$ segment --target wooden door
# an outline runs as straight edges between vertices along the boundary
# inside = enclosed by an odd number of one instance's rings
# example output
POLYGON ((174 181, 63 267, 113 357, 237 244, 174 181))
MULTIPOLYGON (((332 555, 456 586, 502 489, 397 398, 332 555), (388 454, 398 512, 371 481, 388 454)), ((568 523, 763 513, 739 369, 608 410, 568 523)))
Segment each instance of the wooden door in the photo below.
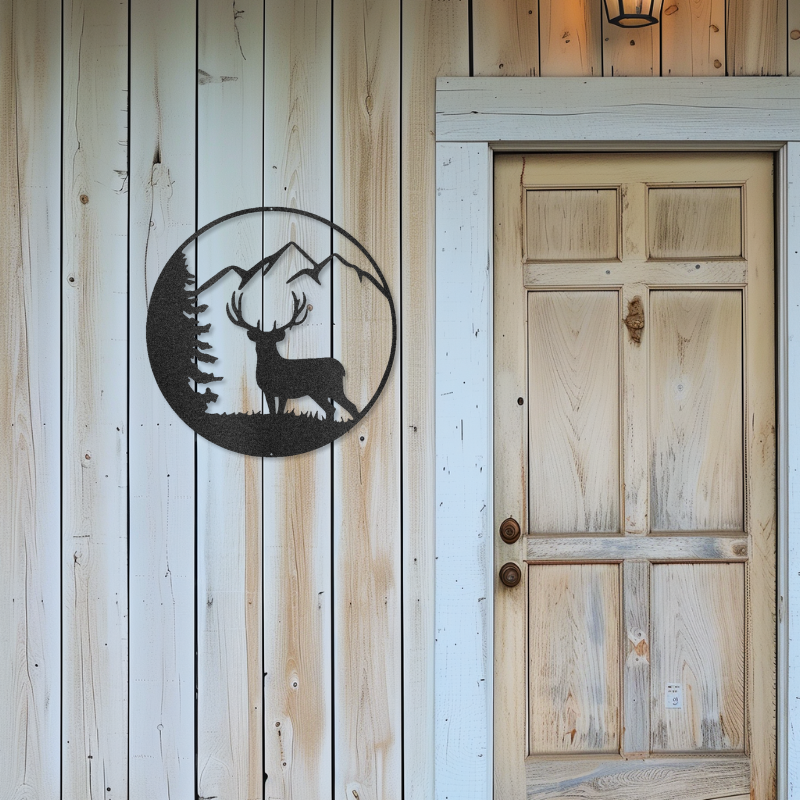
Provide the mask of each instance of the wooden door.
POLYGON ((499 800, 528 798, 634 800, 712 800, 737 796, 768 800, 775 797, 776 652, 775 445, 772 158, 768 153, 497 156, 495 164, 495 797, 499 800), (519 521, 522 535, 511 544, 498 533, 507 517, 519 521), (505 563, 520 567, 521 581, 509 588, 498 577, 505 563))

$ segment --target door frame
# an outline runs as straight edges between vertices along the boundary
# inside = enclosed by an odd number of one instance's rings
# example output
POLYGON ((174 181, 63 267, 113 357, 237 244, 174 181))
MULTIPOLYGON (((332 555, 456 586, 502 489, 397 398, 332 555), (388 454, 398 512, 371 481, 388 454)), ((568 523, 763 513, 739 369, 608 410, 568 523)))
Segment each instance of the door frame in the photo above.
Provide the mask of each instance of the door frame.
POLYGON ((436 799, 491 800, 493 788, 493 444, 492 440, 493 386, 493 244, 492 201, 494 152, 756 150, 776 152, 776 200, 777 488, 778 698, 777 744, 779 800, 800 800, 800 765, 790 763, 789 754, 800 755, 800 533, 800 80, 796 78, 438 78, 436 92, 436 385, 435 394, 436 456, 435 639, 434 644, 435 794, 436 799))

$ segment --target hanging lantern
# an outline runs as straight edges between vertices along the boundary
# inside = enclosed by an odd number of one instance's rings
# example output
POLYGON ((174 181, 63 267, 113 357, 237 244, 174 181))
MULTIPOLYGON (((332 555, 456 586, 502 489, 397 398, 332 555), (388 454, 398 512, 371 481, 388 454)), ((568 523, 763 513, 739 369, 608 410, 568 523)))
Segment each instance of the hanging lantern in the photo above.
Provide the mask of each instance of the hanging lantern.
POLYGON ((662 6, 664 0, 604 0, 607 16, 609 23, 625 28, 635 28, 658 24, 662 6))

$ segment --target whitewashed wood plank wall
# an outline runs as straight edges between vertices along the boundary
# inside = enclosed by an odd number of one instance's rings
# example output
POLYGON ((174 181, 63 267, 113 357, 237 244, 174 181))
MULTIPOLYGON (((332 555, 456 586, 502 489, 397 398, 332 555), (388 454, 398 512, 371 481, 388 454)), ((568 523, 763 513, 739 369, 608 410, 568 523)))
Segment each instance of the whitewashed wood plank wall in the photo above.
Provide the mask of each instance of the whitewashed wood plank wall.
MULTIPOLYGON (((10 0, 0 5, 0 689, 0 798, 175 798, 429 798, 433 777, 434 351, 434 81, 438 75, 765 74, 800 73, 799 0, 730 0, 721 20, 717 0, 680 0, 658 33, 608 39, 593 0, 577 0, 568 15, 558 0, 495 3, 488 0, 331 0, 264 3, 260 0, 129 0, 10 0), (151 377, 144 341, 146 309, 152 287, 169 254, 199 225, 227 211, 258 204, 296 206, 341 223, 372 251, 386 274, 401 316, 398 359, 382 401, 355 431, 335 445, 299 458, 261 461, 220 452, 197 437, 171 412, 151 377)), ((325 315, 367 315, 339 294, 325 315)), ((260 249, 260 229, 246 246, 260 249)))

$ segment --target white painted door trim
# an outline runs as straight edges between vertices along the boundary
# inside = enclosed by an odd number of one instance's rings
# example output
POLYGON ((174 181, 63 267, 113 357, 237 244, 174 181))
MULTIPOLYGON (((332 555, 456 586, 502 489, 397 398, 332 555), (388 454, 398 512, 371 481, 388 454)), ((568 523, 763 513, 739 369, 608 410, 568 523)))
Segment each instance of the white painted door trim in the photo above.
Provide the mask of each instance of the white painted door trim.
POLYGON ((492 796, 492 614, 493 598, 492 461, 492 163, 494 150, 710 150, 755 149, 776 151, 778 410, 778 800, 800 800, 800 457, 800 81, 796 78, 637 79, 441 78, 437 81, 436 214, 436 478, 435 797, 439 800, 489 800, 492 796))

